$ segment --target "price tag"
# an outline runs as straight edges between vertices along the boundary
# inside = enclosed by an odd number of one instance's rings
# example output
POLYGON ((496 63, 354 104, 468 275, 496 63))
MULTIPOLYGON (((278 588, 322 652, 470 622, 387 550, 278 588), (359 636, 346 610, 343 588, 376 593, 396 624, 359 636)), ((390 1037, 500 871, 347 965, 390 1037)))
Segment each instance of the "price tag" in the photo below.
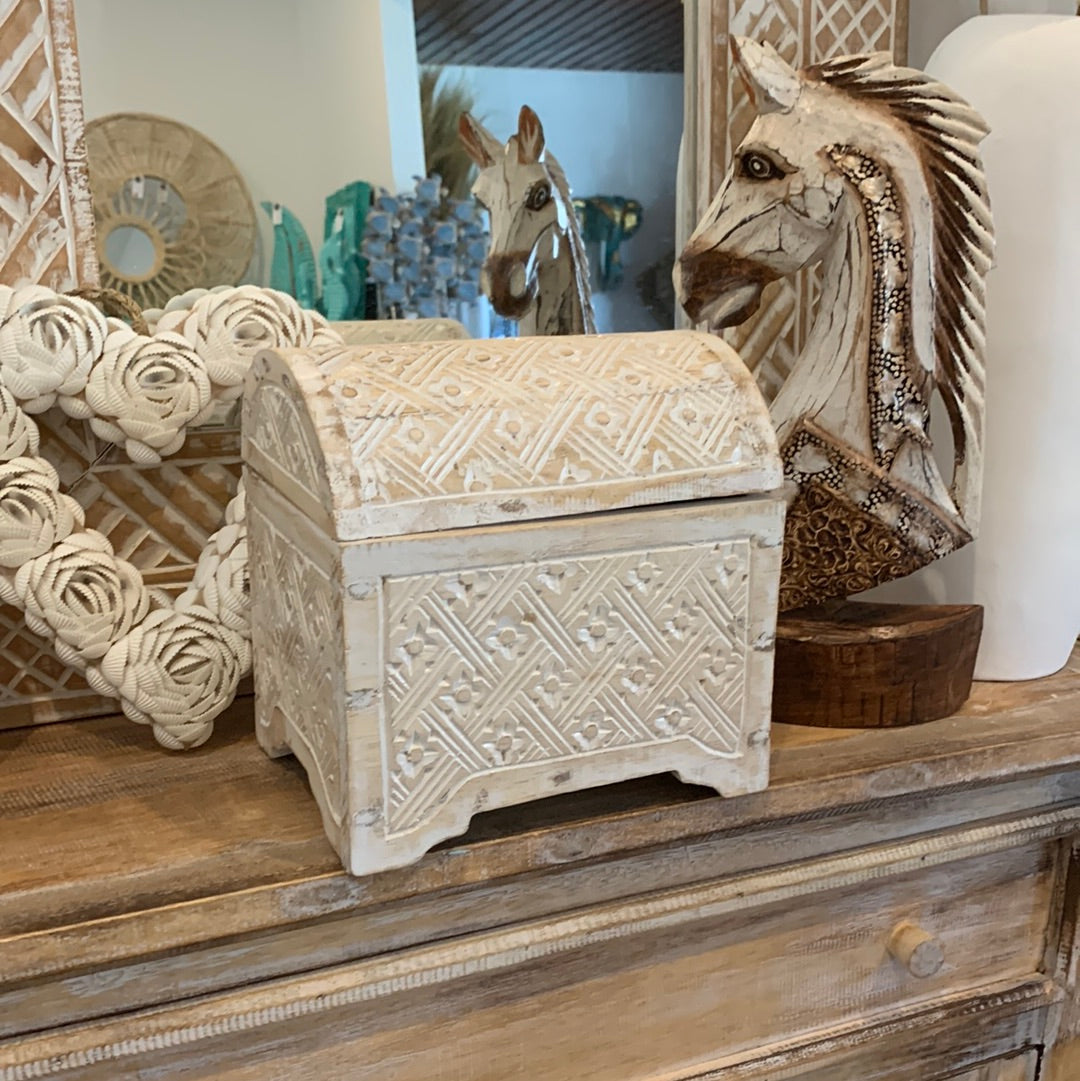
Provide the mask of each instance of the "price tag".
POLYGON ((272 224, 276 226, 283 223, 282 205, 279 203, 274 203, 272 209, 272 224))
POLYGON ((131 178, 130 186, 133 197, 137 199, 143 199, 145 192, 145 179, 142 175, 131 178))

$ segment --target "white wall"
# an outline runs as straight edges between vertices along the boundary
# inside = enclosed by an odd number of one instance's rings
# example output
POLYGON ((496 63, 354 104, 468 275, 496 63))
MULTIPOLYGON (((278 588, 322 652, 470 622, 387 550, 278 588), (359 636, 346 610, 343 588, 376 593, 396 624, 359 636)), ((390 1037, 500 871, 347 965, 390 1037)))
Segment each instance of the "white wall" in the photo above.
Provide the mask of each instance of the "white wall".
POLYGON ((620 289, 611 293, 593 292, 599 331, 656 330, 658 325, 640 303, 634 281, 640 271, 674 247, 676 171, 683 108, 681 75, 496 68, 458 67, 446 69, 448 79, 463 78, 475 96, 477 117, 502 141, 516 131, 520 105, 529 104, 542 120, 547 145, 565 170, 575 196, 612 195, 637 199, 644 208, 643 224, 637 235, 622 246, 625 277, 620 289))
POLYGON ((298 215, 317 250, 322 240, 325 197, 346 183, 360 179, 394 188, 409 185, 411 176, 423 171, 418 82, 411 0, 159 0, 77 0, 75 7, 86 116, 88 120, 114 112, 146 112, 185 122, 219 145, 243 175, 255 203, 261 242, 248 278, 264 283, 272 244, 269 220, 258 205, 262 200, 280 201, 298 215))

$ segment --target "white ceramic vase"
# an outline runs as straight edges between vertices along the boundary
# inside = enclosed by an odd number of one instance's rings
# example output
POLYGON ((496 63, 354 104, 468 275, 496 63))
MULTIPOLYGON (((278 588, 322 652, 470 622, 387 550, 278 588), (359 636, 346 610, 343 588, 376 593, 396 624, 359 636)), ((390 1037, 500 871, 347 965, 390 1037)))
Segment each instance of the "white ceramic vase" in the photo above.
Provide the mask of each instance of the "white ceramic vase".
POLYGON ((985 606, 985 626, 975 674, 977 679, 1022 680, 1052 674, 1066 663, 1080 630, 1080 17, 1000 15, 970 19, 945 39, 927 64, 928 71, 963 95, 985 117, 992 130, 982 147, 997 234, 997 263, 988 280, 987 371, 987 435, 982 522, 976 544, 927 569, 888 597, 960 603, 975 602, 985 606))

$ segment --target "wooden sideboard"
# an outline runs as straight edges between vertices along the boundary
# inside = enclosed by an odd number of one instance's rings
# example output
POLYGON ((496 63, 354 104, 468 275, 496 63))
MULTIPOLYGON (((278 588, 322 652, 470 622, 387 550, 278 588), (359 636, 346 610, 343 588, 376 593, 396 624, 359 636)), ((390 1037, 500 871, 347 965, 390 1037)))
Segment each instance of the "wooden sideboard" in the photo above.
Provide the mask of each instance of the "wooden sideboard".
POLYGON ((208 747, 183 755, 163 754, 140 729, 117 717, 0 733, 0 1078, 156 1079, 544 1081, 865 1081, 1076 1081, 1080 1076, 1076 925, 1080 907, 1080 652, 1064 672, 1035 684, 979 685, 961 715, 916 729, 856 733, 775 727, 769 790, 727 801, 664 776, 479 816, 468 833, 406 870, 353 880, 339 872, 301 769, 291 760, 270 761, 254 746, 249 699, 235 704, 208 747))

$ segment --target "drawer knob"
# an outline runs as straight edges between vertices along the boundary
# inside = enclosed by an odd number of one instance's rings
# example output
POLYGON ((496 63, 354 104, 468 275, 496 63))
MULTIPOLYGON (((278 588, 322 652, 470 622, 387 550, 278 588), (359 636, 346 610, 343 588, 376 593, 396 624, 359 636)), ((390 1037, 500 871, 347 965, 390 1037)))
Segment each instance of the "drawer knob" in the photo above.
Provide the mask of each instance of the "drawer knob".
POLYGON ((929 978, 938 972, 944 963, 944 949, 939 939, 916 925, 905 921, 895 926, 888 944, 888 951, 914 977, 920 979, 929 978))

